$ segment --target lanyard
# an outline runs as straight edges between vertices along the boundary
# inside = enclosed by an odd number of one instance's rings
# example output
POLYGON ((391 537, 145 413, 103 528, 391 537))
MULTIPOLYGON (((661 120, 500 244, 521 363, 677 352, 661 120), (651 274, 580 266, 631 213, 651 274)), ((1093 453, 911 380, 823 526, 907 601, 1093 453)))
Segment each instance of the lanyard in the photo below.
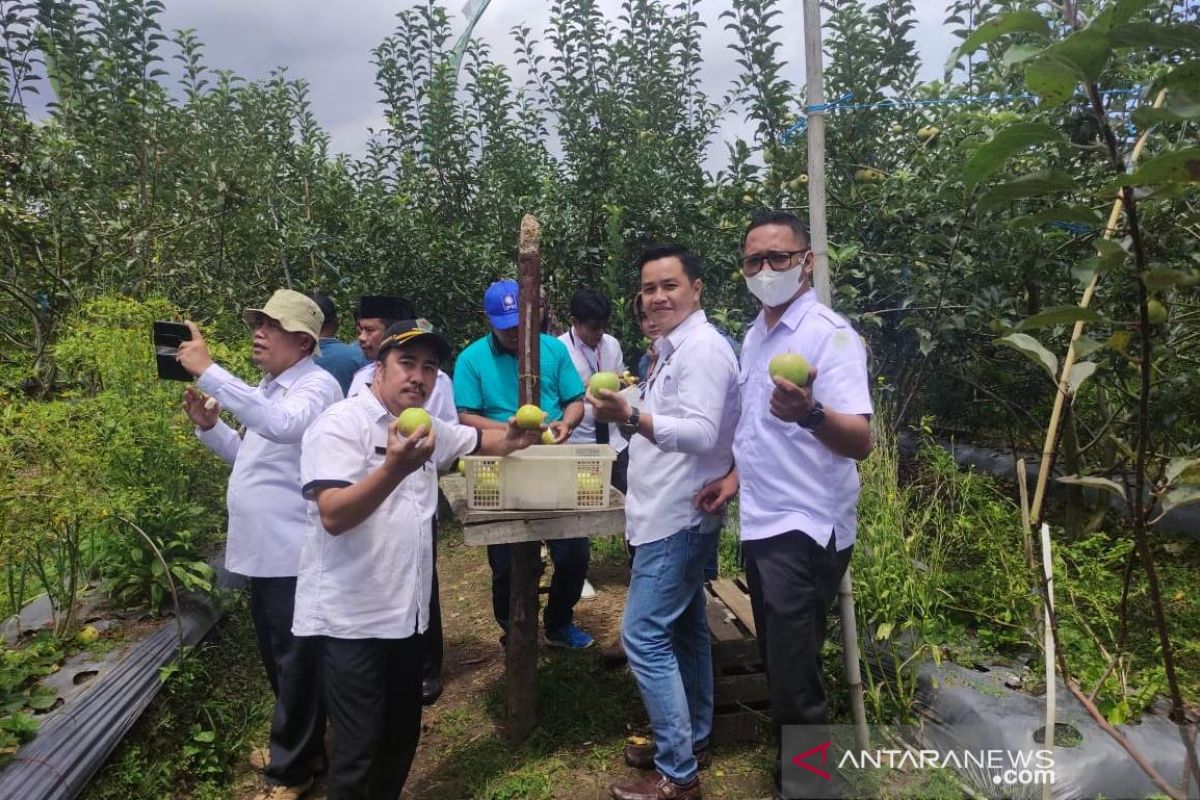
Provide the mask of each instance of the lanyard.
POLYGON ((655 365, 647 381, 641 385, 639 396, 640 402, 645 402, 647 394, 650 392, 655 382, 669 363, 678 348, 674 348, 665 358, 660 357, 656 360, 655 365))
POLYGON ((581 347, 579 342, 574 338, 573 329, 568 332, 573 347, 584 359, 585 363, 590 371, 589 377, 601 371, 601 349, 603 345, 603 339, 601 339, 601 344, 596 349, 596 363, 594 368, 588 356, 585 347, 581 347))

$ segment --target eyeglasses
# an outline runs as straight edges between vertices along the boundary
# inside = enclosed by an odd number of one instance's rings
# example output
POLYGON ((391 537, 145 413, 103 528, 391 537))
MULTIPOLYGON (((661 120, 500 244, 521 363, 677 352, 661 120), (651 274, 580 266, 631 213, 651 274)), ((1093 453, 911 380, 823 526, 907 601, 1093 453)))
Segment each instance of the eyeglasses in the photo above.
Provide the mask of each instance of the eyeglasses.
POLYGON ((772 252, 748 256, 742 259, 741 268, 744 274, 749 275, 757 274, 762 268, 765 262, 774 271, 784 271, 794 266, 790 260, 797 254, 810 252, 807 248, 788 252, 772 252))

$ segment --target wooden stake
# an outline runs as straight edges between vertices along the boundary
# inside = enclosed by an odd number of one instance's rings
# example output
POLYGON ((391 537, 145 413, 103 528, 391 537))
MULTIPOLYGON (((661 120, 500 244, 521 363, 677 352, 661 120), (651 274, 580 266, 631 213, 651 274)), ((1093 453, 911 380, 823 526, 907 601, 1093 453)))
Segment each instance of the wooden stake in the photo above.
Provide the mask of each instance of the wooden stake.
MULTIPOLYGON (((813 255, 813 286, 820 302, 831 306, 831 284, 828 265, 828 241, 826 207, 825 153, 825 112, 819 108, 809 111, 806 133, 808 152, 808 182, 810 245, 813 255)), ((854 722, 856 746, 862 751, 869 748, 869 735, 867 726, 851 573, 849 565, 842 577, 838 590, 845 664, 854 722)), ((822 35, 819 0, 804 0, 804 27, 807 87, 806 100, 810 108, 824 104, 822 35)))
MULTIPOLYGON (((511 575, 506 656, 506 686, 507 736, 511 741, 520 742, 527 738, 536 723, 537 713, 538 609, 538 586, 540 575, 540 542, 525 542, 511 545, 511 575)), ((539 224, 533 215, 525 215, 521 222, 519 242, 519 328, 518 359, 520 404, 540 404, 540 259, 538 250, 539 224)))
MULTIPOLYGON (((1056 716, 1056 683, 1054 638, 1050 618, 1053 607, 1053 570, 1051 550, 1050 530, 1048 524, 1042 522, 1041 529, 1042 561, 1048 601, 1044 607, 1044 645, 1045 649, 1046 713, 1045 733, 1043 748, 1049 751, 1053 757, 1056 716)), ((1042 800, 1051 800, 1052 783, 1045 780, 1042 784, 1042 800)))

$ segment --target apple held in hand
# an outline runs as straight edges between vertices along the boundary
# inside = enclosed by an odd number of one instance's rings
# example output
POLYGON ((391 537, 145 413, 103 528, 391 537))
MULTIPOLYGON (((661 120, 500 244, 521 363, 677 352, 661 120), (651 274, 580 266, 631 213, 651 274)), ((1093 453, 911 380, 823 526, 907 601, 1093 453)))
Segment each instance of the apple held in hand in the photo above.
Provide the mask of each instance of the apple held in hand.
POLYGON ((542 445, 552 445, 556 444, 556 439, 554 434, 549 430, 542 431, 541 440, 542 445))
POLYGON ((612 392, 616 392, 620 390, 620 379, 614 372, 597 372, 591 376, 589 383, 589 389, 592 394, 599 397, 599 390, 603 389, 612 392))
POLYGON ((536 405, 527 404, 520 407, 517 411, 515 417, 517 426, 524 430, 536 430, 540 428, 547 414, 536 405))
POLYGON ((421 408, 415 407, 404 410, 400 415, 397 421, 397 428, 400 433, 406 437, 410 436, 419 428, 423 426, 432 431, 432 419, 429 413, 421 408))
POLYGON ((769 363, 769 373, 772 378, 781 377, 791 382, 797 386, 803 386, 807 385, 810 371, 810 367, 807 361, 802 355, 790 352, 774 356, 769 363))

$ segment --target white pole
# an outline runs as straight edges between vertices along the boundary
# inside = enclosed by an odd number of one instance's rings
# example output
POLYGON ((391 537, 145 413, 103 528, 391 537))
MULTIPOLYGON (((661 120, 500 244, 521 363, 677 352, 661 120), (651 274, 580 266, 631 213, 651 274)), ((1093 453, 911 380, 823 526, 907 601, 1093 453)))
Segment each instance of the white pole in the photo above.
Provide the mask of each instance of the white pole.
MULTIPOLYGON (((1043 748, 1049 751, 1053 757, 1056 716, 1056 676, 1055 662, 1056 658, 1051 621, 1051 615, 1054 600, 1053 577, 1050 531, 1048 524, 1042 522, 1041 529, 1042 556, 1047 598, 1044 615, 1046 702, 1046 722, 1043 748)), ((1047 781, 1042 784, 1042 800, 1050 800, 1052 785, 1047 781)))
MULTIPOLYGON (((825 148, 825 112, 818 108, 807 114, 808 180, 810 244, 813 254, 813 280, 818 299, 826 305, 831 305, 831 289, 828 264, 828 238, 826 213, 825 148)), ((839 585, 840 612, 846 673, 854 724, 856 746, 861 750, 868 750, 869 744, 862 680, 851 572, 848 566, 839 585)), ((822 36, 819 0, 804 0, 804 28, 807 84, 806 103, 811 107, 824 105, 822 36)))

